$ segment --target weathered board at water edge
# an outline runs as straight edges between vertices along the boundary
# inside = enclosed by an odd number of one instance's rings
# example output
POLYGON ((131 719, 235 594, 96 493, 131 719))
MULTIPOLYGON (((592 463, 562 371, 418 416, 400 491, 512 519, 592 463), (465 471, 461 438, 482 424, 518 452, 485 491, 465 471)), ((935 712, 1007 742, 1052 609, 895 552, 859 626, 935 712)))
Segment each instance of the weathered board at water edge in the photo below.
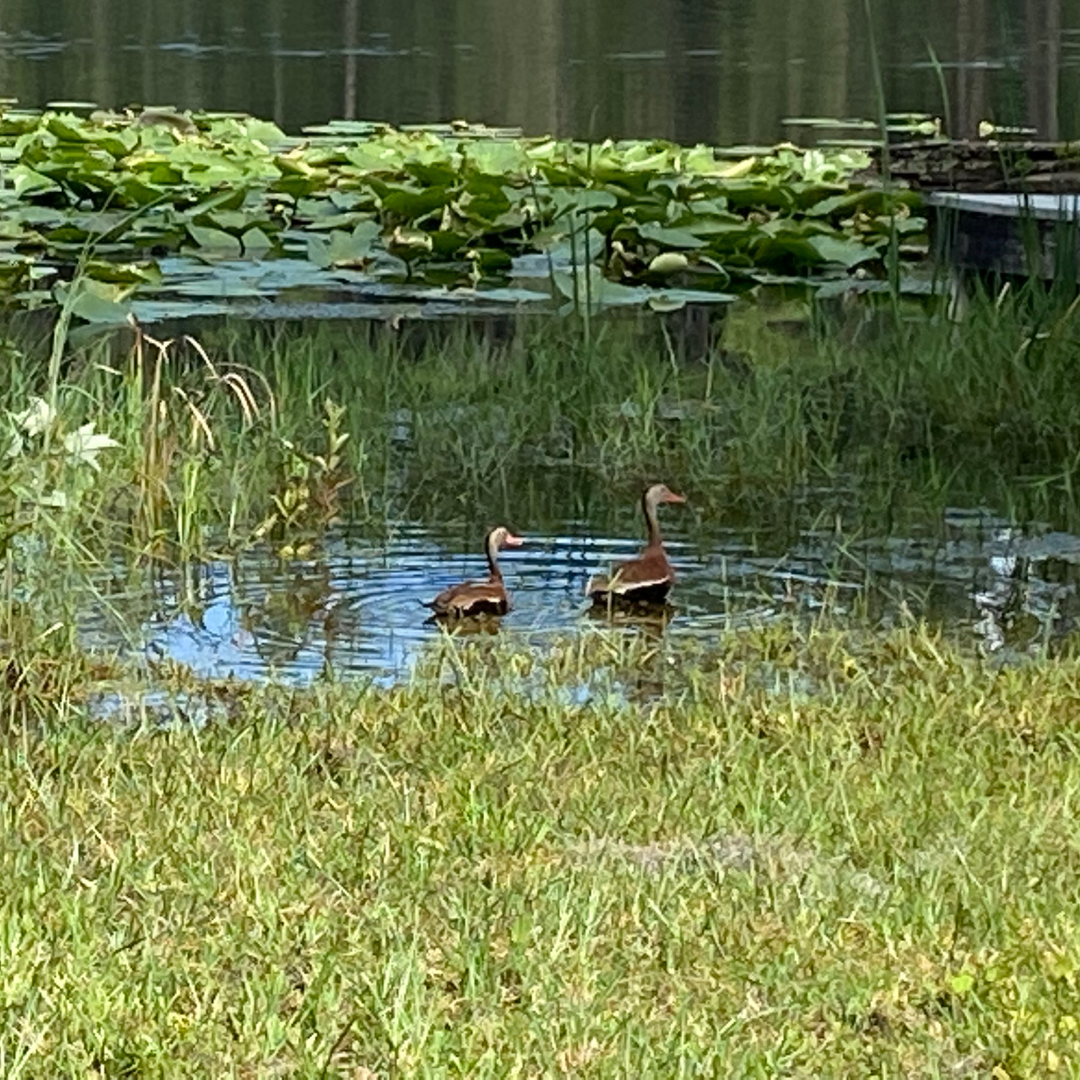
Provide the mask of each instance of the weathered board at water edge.
POLYGON ((461 124, 398 130, 376 123, 332 122, 291 138, 267 121, 232 114, 112 113, 67 107, 36 113, 7 107, 0 114, 0 294, 12 304, 31 307, 66 301, 82 320, 117 324, 133 313, 142 321, 218 310, 247 315, 338 314, 349 304, 397 319, 459 311, 599 309, 622 305, 671 310, 687 304, 721 304, 760 282, 835 283, 883 276, 888 250, 918 261, 928 249, 920 194, 885 188, 868 175, 870 158, 864 149, 801 150, 789 144, 740 154, 654 141, 579 143, 461 124))
POLYGON ((1020 277, 1034 276, 1076 284, 1080 262, 1080 194, 1045 194, 936 192, 929 197, 936 212, 941 246, 952 265, 961 269, 1020 277))

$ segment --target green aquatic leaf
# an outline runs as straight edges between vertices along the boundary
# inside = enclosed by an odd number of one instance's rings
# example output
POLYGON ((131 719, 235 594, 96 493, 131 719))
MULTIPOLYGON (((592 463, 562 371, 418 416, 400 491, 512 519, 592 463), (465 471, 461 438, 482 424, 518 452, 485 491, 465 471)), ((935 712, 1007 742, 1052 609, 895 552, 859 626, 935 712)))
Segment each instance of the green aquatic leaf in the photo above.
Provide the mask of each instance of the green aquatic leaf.
POLYGON ((449 161, 440 161, 435 163, 411 162, 407 164, 405 171, 426 187, 447 187, 453 184, 458 178, 458 168, 449 161))
POLYGON ((379 227, 377 222, 369 220, 361 222, 351 231, 335 230, 326 235, 312 235, 308 237, 307 258, 314 264, 323 268, 332 267, 365 266, 371 258, 373 244, 379 233, 379 227))
POLYGON ((529 154, 519 145, 513 142, 505 141, 484 140, 461 145, 461 150, 466 166, 483 175, 505 179, 526 176, 532 166, 529 154))
POLYGON ((678 310, 690 304, 713 304, 734 302, 738 299, 736 295, 719 291, 688 289, 664 289, 649 296, 647 303, 652 310, 659 312, 668 312, 678 310))
POLYGON ((169 196, 166 186, 146 182, 142 177, 134 173, 126 172, 120 175, 113 187, 112 193, 115 200, 121 205, 127 207, 146 207, 169 196))
POLYGON ((351 165, 364 172, 380 172, 397 173, 401 171, 405 162, 405 157, 400 148, 373 141, 350 146, 345 151, 344 157, 351 165))
POLYGON ((564 215, 599 211, 612 209, 618 205, 618 201, 612 192, 594 188, 577 190, 558 188, 549 193, 556 217, 564 215))
POLYGON ((823 198, 807 208, 806 213, 811 216, 848 216, 856 210, 873 215, 886 215, 902 207, 913 209, 921 208, 925 201, 920 193, 908 190, 898 190, 890 192, 875 188, 865 188, 823 198))
POLYGON ((642 239, 649 240, 668 248, 693 249, 705 247, 705 242, 696 235, 692 230, 662 226, 651 221, 638 226, 637 230, 642 239))
POLYGON ((444 229, 430 234, 433 254, 440 258, 449 258, 459 251, 468 243, 470 238, 465 232, 444 229))
POLYGON ((115 263, 100 259, 92 259, 85 262, 82 267, 83 273, 96 281, 120 285, 157 285, 163 280, 163 276, 156 262, 130 263, 115 263))
POLYGON ((251 259, 260 259, 265 257, 274 249, 274 244, 271 238, 259 227, 248 228, 241 236, 244 257, 251 259))
POLYGON ((88 322, 99 324, 118 325, 126 323, 130 314, 130 307, 126 302, 130 290, 130 286, 83 277, 71 285, 58 285, 54 291, 60 304, 68 303, 73 315, 88 322))
POLYGON ((874 247, 868 247, 860 241, 840 236, 819 235, 810 237, 806 240, 814 249, 823 261, 839 263, 849 269, 866 262, 872 261, 879 257, 879 252, 874 247))
POLYGON ((20 198, 26 198, 60 190, 60 185, 54 180, 24 165, 18 164, 8 171, 7 177, 13 184, 15 194, 20 198))
POLYGON ((229 233, 219 229, 190 223, 186 226, 188 234, 198 247, 200 254, 210 256, 214 258, 239 258, 242 253, 241 240, 229 233))
POLYGON ((241 233, 247 228, 254 224, 251 213, 243 210, 222 209, 203 215, 199 215, 200 218, 205 218, 212 226, 231 233, 241 233))
POLYGON ((485 273, 503 272, 510 269, 512 265, 512 259, 509 253, 502 249, 490 248, 479 248, 471 250, 468 254, 470 259, 474 260, 485 273))
POLYGON ((396 214, 409 221, 414 221, 442 208, 447 204, 449 197, 448 189, 444 186, 437 186, 421 189, 411 188, 400 185, 395 185, 388 188, 386 193, 382 198, 383 209, 396 214))

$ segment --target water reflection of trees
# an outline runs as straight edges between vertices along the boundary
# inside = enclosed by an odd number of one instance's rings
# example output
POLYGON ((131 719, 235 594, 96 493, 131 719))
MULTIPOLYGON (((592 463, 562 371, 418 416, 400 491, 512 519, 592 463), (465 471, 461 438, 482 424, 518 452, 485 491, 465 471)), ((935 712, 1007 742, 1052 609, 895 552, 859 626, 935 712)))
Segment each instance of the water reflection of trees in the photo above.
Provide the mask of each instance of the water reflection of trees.
MULTIPOLYGON (((9 0, 0 7, 0 62, 5 92, 37 105, 50 98, 89 98, 111 106, 132 102, 243 109, 275 117, 290 128, 341 114, 416 122, 463 117, 520 125, 533 132, 658 135, 723 143, 776 137, 787 114, 869 115, 874 108, 863 0, 443 0, 365 0, 299 5, 279 0, 89 0, 85 4, 52 5, 33 0, 9 0)), ((1030 124, 1047 136, 1076 133, 1076 76, 1067 28, 1080 26, 1080 0, 910 0, 904 5, 877 0, 877 33, 891 107, 942 112, 941 95, 927 45, 946 63, 952 130, 970 135, 981 119, 1030 124)))

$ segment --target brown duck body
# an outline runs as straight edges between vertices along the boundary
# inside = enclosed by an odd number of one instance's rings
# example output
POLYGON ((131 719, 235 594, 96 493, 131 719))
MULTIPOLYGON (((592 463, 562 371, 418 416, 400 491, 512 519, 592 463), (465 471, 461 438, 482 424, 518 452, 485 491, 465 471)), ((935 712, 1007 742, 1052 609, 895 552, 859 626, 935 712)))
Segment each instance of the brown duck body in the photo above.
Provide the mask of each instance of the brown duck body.
POLYGON ((589 581, 586 592, 596 605, 602 606, 614 604, 631 605, 658 605, 665 601, 675 580, 675 574, 664 549, 657 516, 657 506, 661 503, 685 503, 683 496, 673 493, 664 484, 654 484, 642 496, 642 509, 647 523, 648 541, 640 556, 617 565, 611 577, 597 576, 589 581))
POLYGON ((487 581, 468 581, 451 586, 439 593, 433 600, 423 603, 433 611, 435 618, 457 619, 485 615, 503 616, 513 607, 497 559, 498 550, 505 546, 519 546, 523 543, 522 539, 512 534, 504 527, 500 526, 488 533, 485 543, 489 569, 489 575, 487 581))

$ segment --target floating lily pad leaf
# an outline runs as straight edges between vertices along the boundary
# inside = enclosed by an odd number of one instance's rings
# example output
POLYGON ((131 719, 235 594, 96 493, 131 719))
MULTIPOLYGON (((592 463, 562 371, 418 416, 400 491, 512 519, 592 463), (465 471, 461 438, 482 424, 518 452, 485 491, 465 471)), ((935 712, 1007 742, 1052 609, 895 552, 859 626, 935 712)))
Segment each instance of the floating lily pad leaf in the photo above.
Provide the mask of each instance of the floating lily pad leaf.
POLYGON ((594 228, 589 228, 587 235, 584 230, 576 233, 572 239, 563 231, 546 230, 536 234, 532 238, 533 245, 546 255, 556 268, 572 266, 576 257, 577 265, 584 266, 587 254, 592 261, 602 257, 605 249, 605 236, 594 228))
POLYGON ((83 272, 89 277, 97 281, 123 285, 156 285, 162 281, 162 275, 156 263, 115 263, 94 258, 83 265, 83 272))
POLYGON ((242 252, 241 241, 236 237, 222 230, 188 223, 187 228, 188 233, 199 249, 200 254, 206 255, 214 258, 239 258, 242 252))
POLYGON ((434 255, 443 258, 451 257, 468 243, 469 237, 460 231, 440 230, 440 231, 429 234, 432 242, 432 250, 434 255))
POLYGON ((241 238, 245 257, 253 259, 261 259, 267 256, 273 249, 273 241, 263 230, 257 227, 252 227, 244 232, 241 238))
POLYGON ((642 238, 671 248, 694 249, 705 246, 705 242, 689 230, 662 226, 652 222, 648 222, 639 226, 637 231, 642 238))
POLYGON ((406 188, 402 186, 392 186, 382 198, 382 205, 385 210, 398 214, 408 221, 414 221, 445 206, 449 198, 448 189, 444 186, 435 186, 421 190, 406 188))
POLYGON ((839 236, 818 235, 807 238, 807 241, 824 261, 839 263, 849 269, 866 262, 872 261, 880 255, 875 248, 868 247, 859 241, 839 236))
POLYGON ((867 188, 842 194, 837 194, 822 199, 808 208, 806 214, 813 216, 822 216, 840 214, 846 216, 856 209, 877 216, 889 214, 891 209, 906 206, 913 209, 922 207, 924 199, 918 192, 903 190, 888 192, 879 189, 867 188))
POLYGON ((577 190, 557 188, 550 191, 556 217, 564 214, 611 209, 618 205, 618 201, 611 192, 599 189, 581 189, 577 190))
POLYGON ((280 146, 287 142, 287 137, 274 122, 239 114, 201 114, 211 120, 207 127, 207 133, 211 138, 225 142, 231 142, 239 138, 254 140, 268 148, 280 146))
POLYGON ((826 260, 808 238, 794 233, 784 233, 776 236, 759 235, 754 239, 751 249, 754 260, 760 265, 785 267, 813 265, 826 260))
POLYGON ((525 175, 531 164, 519 145, 508 141, 480 141, 461 147, 466 163, 478 172, 489 176, 502 178, 525 175))
POLYGON ((70 299, 70 309, 73 315, 86 321, 99 324, 118 325, 126 323, 130 312, 130 307, 125 301, 130 291, 128 287, 84 277, 79 279, 72 285, 57 285, 54 291, 60 304, 66 303, 70 299))
POLYGON ((473 290, 457 289, 452 291, 451 296, 471 294, 476 300, 491 304, 546 304, 550 302, 550 296, 548 292, 518 287, 508 287, 485 288, 473 290))
POLYGON ((320 235, 312 234, 307 238, 307 257, 310 262, 323 269, 329 268, 332 263, 330 252, 330 240, 320 235))
POLYGON ((224 231, 232 233, 241 233, 248 227, 252 225, 252 215, 242 210, 233 210, 223 209, 204 215, 213 226, 224 231))
POLYGON ((343 230, 334 230, 324 238, 318 235, 310 236, 308 242, 308 259, 317 266, 324 267, 337 266, 342 267, 357 266, 364 267, 371 258, 373 243, 378 234, 378 224, 373 221, 362 221, 350 232, 343 230))
POLYGON ((295 211, 297 217, 315 223, 319 223, 325 218, 341 217, 340 208, 336 206, 332 200, 324 195, 302 197, 296 200, 295 211))
MULTIPOLYGON (((191 222, 200 223, 200 219, 212 220, 212 215, 222 211, 237 211, 243 203, 245 198, 245 192, 240 189, 223 191, 201 199, 185 211, 185 215, 191 222)), ((244 223, 238 219, 233 219, 242 228, 244 223)))
POLYGON ((13 182, 15 194, 21 198, 36 196, 49 192, 60 190, 60 185, 54 180, 22 164, 13 166, 8 172, 8 179, 13 182))
POLYGON ((233 303, 201 299, 196 302, 188 301, 153 300, 135 300, 131 307, 132 313, 141 325, 150 326, 160 322, 185 319, 197 315, 202 318, 227 315, 236 313, 233 303))
POLYGON ((380 143, 370 142, 347 147, 344 158, 352 165, 365 172, 399 172, 404 164, 405 158, 400 149, 380 143))
POLYGON ((824 199, 843 192, 843 185, 835 184, 806 183, 797 181, 789 184, 788 188, 793 196, 794 204, 797 208, 804 211, 820 202, 824 199))
POLYGON ((737 298, 734 294, 712 291, 681 289, 671 289, 661 291, 649 296, 647 303, 652 310, 659 312, 669 312, 681 309, 689 304, 710 304, 734 302, 737 298))
POLYGON ((710 147, 698 146, 687 153, 683 160, 683 167, 688 172, 704 176, 726 180, 737 180, 751 174, 758 165, 758 158, 752 155, 733 162, 719 161, 710 147))
POLYGON ((641 304, 647 300, 652 290, 642 287, 628 286, 608 281, 597 268, 593 267, 587 281, 585 272, 574 274, 558 271, 554 276, 554 283, 559 293, 581 305, 591 302, 595 308, 641 304))
POLYGON ((358 211, 336 213, 310 220, 306 228, 312 230, 351 229, 360 222, 372 219, 370 214, 358 211))
POLYGON ((386 131, 388 126, 384 123, 365 120, 355 120, 335 119, 323 124, 305 126, 302 130, 306 134, 320 134, 348 136, 359 138, 364 138, 386 131))
POLYGON ((686 204, 687 211, 697 217, 733 218, 737 215, 730 214, 726 197, 691 197, 686 204))
POLYGON ((504 250, 492 248, 480 248, 471 250, 468 254, 469 258, 476 261, 483 271, 490 273, 511 269, 512 261, 510 254, 504 250))
POLYGON ((723 192, 730 206, 740 208, 758 208, 790 211, 794 206, 794 200, 789 190, 781 183, 764 183, 752 180, 739 180, 724 185, 723 192))
POLYGON ((148 206, 163 200, 168 197, 168 192, 166 187, 148 182, 143 178, 133 173, 123 173, 113 187, 113 197, 121 206, 136 208, 148 206))
POLYGON ((454 183, 458 176, 458 171, 455 165, 448 161, 433 163, 414 162, 407 165, 406 171, 426 187, 446 187, 454 183))
POLYGON ((876 217, 867 228, 883 237, 891 236, 894 230, 899 236, 907 236, 926 232, 927 226, 926 219, 921 217, 901 217, 891 218, 887 216, 876 217))

